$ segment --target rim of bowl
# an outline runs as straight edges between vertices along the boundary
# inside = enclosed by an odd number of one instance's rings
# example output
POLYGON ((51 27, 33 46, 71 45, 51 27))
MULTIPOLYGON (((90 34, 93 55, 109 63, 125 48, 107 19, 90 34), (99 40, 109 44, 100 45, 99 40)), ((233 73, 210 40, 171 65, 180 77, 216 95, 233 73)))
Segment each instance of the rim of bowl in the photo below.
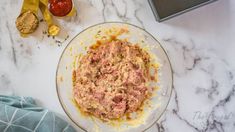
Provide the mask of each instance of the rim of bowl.
POLYGON ((56 81, 56 90, 59 101, 64 111, 71 121, 75 124, 81 129, 84 131, 88 132, 88 130, 87 130, 80 125, 80 124, 75 121, 74 120, 70 114, 68 113, 66 108, 65 107, 64 103, 63 103, 59 93, 58 88, 57 78, 59 66, 63 55, 65 51, 73 40, 79 35, 87 30, 91 28, 99 25, 110 24, 124 24, 129 25, 144 31, 145 32, 151 36, 154 40, 158 42, 159 45, 165 54, 169 63, 171 76, 171 83, 170 92, 169 96, 170 96, 164 109, 163 110, 163 111, 157 119, 156 117, 156 120, 146 128, 143 130, 141 131, 145 131, 152 127, 162 116, 165 112, 170 102, 171 96, 172 96, 173 82, 174 81, 173 76, 173 71, 171 63, 168 55, 166 51, 161 44, 154 36, 144 29, 133 24, 128 23, 124 22, 104 22, 89 26, 81 31, 70 40, 70 41, 65 47, 62 53, 61 54, 57 65, 56 72, 55 83, 56 81))

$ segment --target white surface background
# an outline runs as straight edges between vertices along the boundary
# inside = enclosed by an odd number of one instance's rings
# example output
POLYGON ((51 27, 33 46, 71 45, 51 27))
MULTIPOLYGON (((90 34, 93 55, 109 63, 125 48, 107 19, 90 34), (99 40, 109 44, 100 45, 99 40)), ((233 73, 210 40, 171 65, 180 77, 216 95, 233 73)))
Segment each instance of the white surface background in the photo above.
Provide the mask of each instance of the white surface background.
POLYGON ((15 20, 20 11, 22 0, 0 0, 0 11, 0 94, 12 94, 22 96, 29 96, 33 97, 37 100, 38 104, 57 113, 69 121, 59 103, 56 92, 55 79, 56 67, 60 56, 64 48, 75 35, 84 29, 92 25, 106 21, 119 21, 131 23, 144 28, 159 40, 168 53, 173 66, 174 76, 174 87, 171 100, 167 110, 162 117, 148 132, 179 132, 183 131, 192 132, 200 131, 213 132, 233 132, 235 129, 235 63, 234 59, 235 53, 235 0, 220 0, 161 23, 156 22, 153 15, 147 0, 74 0, 78 13, 76 17, 65 19, 57 19, 59 24, 63 27, 62 32, 59 37, 53 38, 49 38, 42 32, 46 30, 45 22, 41 22, 37 31, 27 38, 21 38, 15 27, 15 20), (58 44, 57 40, 63 41, 63 44, 58 44), (64 41, 67 35, 69 35, 68 39, 64 41))

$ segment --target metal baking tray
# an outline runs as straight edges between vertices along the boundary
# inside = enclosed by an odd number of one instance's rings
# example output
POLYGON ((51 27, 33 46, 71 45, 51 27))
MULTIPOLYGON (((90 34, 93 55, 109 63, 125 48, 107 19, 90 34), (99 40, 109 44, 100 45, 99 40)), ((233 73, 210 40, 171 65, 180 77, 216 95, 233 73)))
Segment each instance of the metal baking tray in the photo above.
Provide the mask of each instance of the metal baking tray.
POLYGON ((156 20, 160 22, 176 16, 182 14, 191 10, 207 4, 218 0, 148 0, 149 3, 154 15, 156 19, 156 20))

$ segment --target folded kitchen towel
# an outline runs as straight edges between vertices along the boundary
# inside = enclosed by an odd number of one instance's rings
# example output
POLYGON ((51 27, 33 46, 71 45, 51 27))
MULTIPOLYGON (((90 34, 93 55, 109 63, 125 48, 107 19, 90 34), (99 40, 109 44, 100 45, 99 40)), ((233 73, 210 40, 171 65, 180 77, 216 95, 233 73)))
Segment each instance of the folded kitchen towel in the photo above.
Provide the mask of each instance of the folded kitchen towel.
POLYGON ((75 129, 71 126, 65 121, 55 115, 54 113, 40 107, 38 107, 33 99, 29 97, 7 96, 0 95, 0 132, 75 132, 75 129))

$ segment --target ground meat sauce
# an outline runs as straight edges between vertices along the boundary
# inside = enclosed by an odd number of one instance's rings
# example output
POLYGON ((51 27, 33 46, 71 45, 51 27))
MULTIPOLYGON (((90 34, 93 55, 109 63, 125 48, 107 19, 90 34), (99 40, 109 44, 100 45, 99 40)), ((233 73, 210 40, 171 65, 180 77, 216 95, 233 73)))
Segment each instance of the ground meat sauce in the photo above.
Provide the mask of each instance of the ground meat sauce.
POLYGON ((116 40, 112 41, 90 47, 86 55, 82 56, 77 69, 74 73, 75 76, 74 81, 74 85, 73 94, 76 102, 82 111, 89 113, 93 115, 102 119, 116 119, 121 117, 125 114, 137 111, 143 102, 147 97, 149 93, 151 88, 146 85, 147 82, 151 81, 150 70, 149 71, 150 63, 150 56, 147 52, 143 50, 137 45, 133 45, 128 42, 124 41, 116 40))

